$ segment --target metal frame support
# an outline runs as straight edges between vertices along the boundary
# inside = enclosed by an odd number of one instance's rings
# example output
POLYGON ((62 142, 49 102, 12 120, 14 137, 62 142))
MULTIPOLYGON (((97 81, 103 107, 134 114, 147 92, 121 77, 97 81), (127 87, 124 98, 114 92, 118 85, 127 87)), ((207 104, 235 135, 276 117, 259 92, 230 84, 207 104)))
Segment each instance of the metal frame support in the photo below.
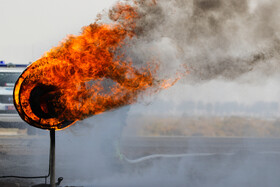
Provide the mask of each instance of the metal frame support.
POLYGON ((51 187, 56 187, 55 180, 55 131, 56 130, 52 129, 50 131, 50 159, 49 163, 50 173, 50 183, 51 187))

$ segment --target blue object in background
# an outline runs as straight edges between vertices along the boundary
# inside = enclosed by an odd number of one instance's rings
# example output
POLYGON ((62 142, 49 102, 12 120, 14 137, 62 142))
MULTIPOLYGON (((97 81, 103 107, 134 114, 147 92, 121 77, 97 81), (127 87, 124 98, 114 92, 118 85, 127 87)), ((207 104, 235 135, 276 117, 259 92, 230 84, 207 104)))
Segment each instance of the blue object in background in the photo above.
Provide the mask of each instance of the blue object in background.
POLYGON ((0 64, 4 64, 6 63, 2 60, 0 60, 0 64))

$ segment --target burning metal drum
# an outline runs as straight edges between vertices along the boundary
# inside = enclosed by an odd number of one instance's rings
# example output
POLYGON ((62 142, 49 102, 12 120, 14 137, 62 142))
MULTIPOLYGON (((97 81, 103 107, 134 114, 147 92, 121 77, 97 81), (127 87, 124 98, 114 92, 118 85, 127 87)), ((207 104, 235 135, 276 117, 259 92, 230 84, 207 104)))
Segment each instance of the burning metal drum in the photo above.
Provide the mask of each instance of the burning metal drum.
POLYGON ((62 94, 60 90, 56 86, 43 84, 39 83, 31 83, 28 76, 28 72, 32 68, 29 66, 21 75, 18 79, 15 85, 14 92, 14 104, 21 118, 29 124, 35 127, 43 129, 49 129, 59 130, 67 127, 71 125, 75 122, 74 120, 60 119, 58 113, 63 112, 65 106, 59 103, 59 98, 62 94))

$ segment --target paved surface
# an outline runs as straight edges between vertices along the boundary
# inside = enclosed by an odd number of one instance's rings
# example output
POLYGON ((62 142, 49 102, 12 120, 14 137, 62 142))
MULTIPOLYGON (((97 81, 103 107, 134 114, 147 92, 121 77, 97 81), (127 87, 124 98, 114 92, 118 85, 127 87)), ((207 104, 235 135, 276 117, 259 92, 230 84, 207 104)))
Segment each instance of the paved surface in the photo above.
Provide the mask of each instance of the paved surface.
POLYGON ((220 137, 221 138, 205 137, 127 137, 122 140, 121 144, 123 148, 123 151, 132 156, 142 155, 149 154, 156 154, 163 153, 168 154, 177 153, 215 153, 219 154, 226 153, 249 152, 269 152, 280 153, 280 138, 250 138, 230 137, 226 138, 220 137))
MULTIPOLYGON (((117 153, 113 155, 94 147, 94 143, 90 142, 86 147, 83 147, 84 141, 82 144, 62 145, 58 144, 63 140, 58 140, 57 161, 57 177, 63 176, 62 185, 91 186, 188 186, 192 187, 201 186, 211 186, 215 187, 230 186, 250 186, 254 187, 273 186, 278 186, 280 183, 280 139, 264 138, 228 138, 172 137, 137 137, 139 138, 126 137, 120 143, 120 152, 133 162, 129 162, 124 159, 120 160, 117 153), (155 154, 160 156, 138 161, 140 157, 144 158, 151 154, 155 154), (188 153, 186 155, 177 156, 175 155, 188 153), (168 157, 165 155, 173 155, 173 157, 168 157)), ((49 139, 48 135, 38 136, 18 135, 16 136, 0 136, 0 175, 21 175, 28 176, 45 175, 48 171, 48 163, 49 139)), ((0 186, 29 186, 34 184, 43 183, 43 179, 30 180, 14 179, 0 179, 0 186)))

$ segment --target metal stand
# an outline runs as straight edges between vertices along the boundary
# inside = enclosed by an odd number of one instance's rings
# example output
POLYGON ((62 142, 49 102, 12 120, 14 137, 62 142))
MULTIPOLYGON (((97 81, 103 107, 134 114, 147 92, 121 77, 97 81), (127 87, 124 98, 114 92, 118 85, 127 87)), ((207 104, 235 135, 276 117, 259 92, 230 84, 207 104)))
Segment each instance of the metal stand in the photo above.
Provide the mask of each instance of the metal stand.
POLYGON ((50 183, 51 187, 56 187, 55 180, 55 131, 56 130, 52 129, 50 131, 50 159, 49 163, 50 177, 50 183))

